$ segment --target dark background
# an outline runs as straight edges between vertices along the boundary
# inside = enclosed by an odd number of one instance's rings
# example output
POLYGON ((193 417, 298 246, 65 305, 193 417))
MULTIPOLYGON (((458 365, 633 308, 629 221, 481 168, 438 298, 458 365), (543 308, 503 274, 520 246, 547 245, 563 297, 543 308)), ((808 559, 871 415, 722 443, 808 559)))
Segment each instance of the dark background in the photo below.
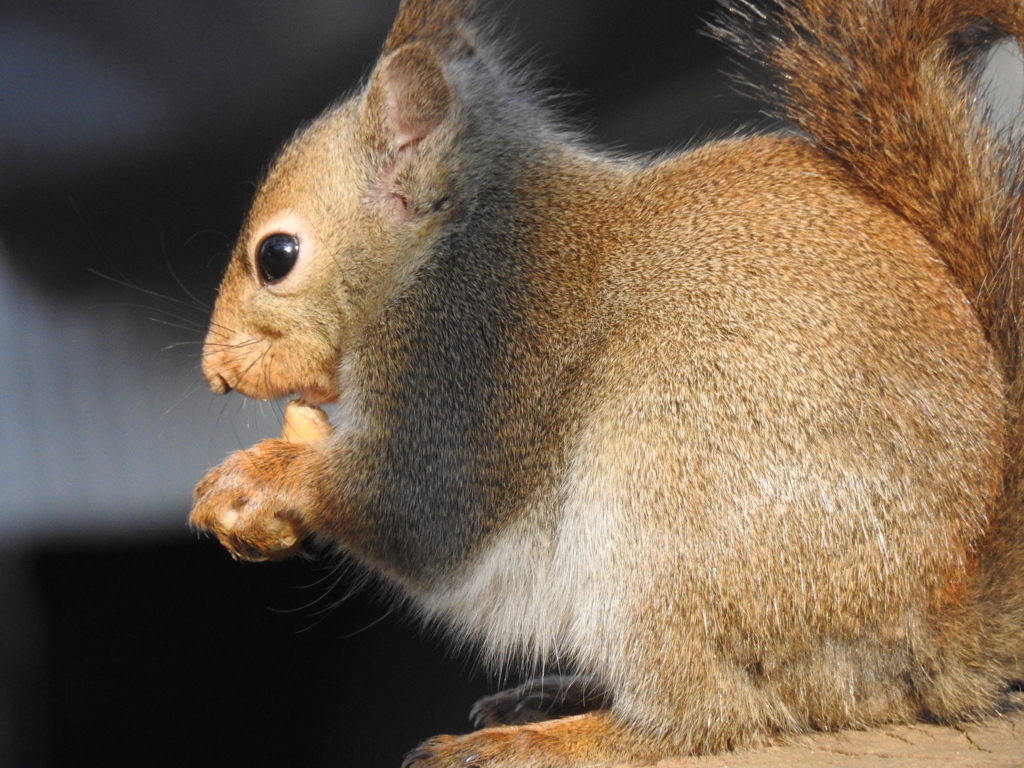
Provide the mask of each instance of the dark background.
MULTIPOLYGON (((349 596, 351 581, 324 563, 237 564, 212 541, 193 539, 184 528, 194 469, 168 482, 176 456, 192 458, 195 446, 173 438, 165 459, 142 468, 96 457, 95 426, 72 433, 77 412, 61 410, 50 432, 17 425, 13 413, 43 387, 63 386, 54 408, 99 388, 121 359, 174 344, 155 378, 126 358, 139 380, 117 379, 162 419, 175 389, 201 388, 197 349, 215 287, 253 187, 270 155, 295 127, 354 86, 370 67, 398 3, 376 0, 203 0, 156 2, 6 0, 0 13, 0 255, 19 301, 30 297, 38 317, 53 317, 52 327, 30 337, 25 313, 9 313, 5 336, 22 339, 21 353, 0 354, 9 383, 0 400, 0 438, 33 472, 9 469, 0 493, 0 766, 200 766, 209 765, 398 766, 403 753, 434 733, 466 731, 468 707, 492 684, 466 656, 451 657, 443 644, 371 594, 349 596), (96 333, 96 349, 60 336, 80 329, 59 324, 75 307, 125 306, 137 350, 98 352, 109 332, 96 333), (88 481, 103 472, 136 485, 163 479, 172 490, 137 493, 133 501, 86 504, 88 481), (27 503, 63 488, 72 501, 43 503, 29 517, 27 503), (171 376, 170 395, 152 383, 171 376), (109 360, 94 375, 85 371, 99 359, 109 360)), ((625 2, 621 0, 513 0, 496 4, 503 28, 517 30, 516 48, 540 64, 544 86, 566 94, 565 110, 607 146, 634 151, 677 148, 756 118, 754 106, 736 97, 720 70, 728 66, 718 47, 695 32, 710 12, 709 2, 625 2)), ((185 404, 166 420, 209 408, 222 425, 251 415, 244 405, 185 404)), ((196 461, 214 464, 221 454, 207 444, 196 461)), ((252 441, 239 431, 228 437, 239 449, 252 441)))

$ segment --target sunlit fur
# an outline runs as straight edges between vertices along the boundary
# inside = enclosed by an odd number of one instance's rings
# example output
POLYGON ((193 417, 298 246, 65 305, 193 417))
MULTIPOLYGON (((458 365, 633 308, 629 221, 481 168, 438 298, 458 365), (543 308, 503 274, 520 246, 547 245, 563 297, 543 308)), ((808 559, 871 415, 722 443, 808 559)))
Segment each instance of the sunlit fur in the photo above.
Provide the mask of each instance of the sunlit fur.
POLYGON ((279 517, 376 571, 424 618, 498 664, 592 674, 613 696, 610 710, 430 741, 408 759, 414 766, 571 766, 656 759, 756 743, 773 734, 994 715, 1010 682, 1024 678, 1024 525, 1021 494, 1021 179, 1014 157, 976 111, 969 65, 1000 35, 1024 36, 1024 7, 1014 0, 739 0, 723 9, 720 35, 771 73, 765 92, 798 132, 729 139, 654 161, 605 156, 566 134, 480 34, 471 1, 405 0, 380 61, 365 86, 305 128, 284 148, 258 193, 219 294, 203 366, 210 385, 263 398, 296 392, 315 402, 338 402, 338 431, 322 448, 270 440, 230 457, 200 483, 191 520, 243 558, 273 558, 279 517), (303 252, 292 274, 267 287, 253 267, 254 248, 275 230, 299 236, 303 252))

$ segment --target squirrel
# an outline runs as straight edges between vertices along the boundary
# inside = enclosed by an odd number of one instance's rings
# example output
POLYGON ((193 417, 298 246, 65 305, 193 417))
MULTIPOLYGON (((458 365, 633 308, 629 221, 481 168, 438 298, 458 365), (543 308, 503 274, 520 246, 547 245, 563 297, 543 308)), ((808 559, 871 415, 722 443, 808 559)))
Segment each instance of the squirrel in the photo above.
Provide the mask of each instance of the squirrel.
POLYGON ((298 132, 279 153, 258 190, 221 285, 204 350, 203 373, 212 389, 266 400, 295 394, 313 405, 333 404, 336 431, 321 441, 266 440, 229 456, 197 486, 190 521, 243 559, 276 559, 281 524, 377 573, 421 617, 495 664, 564 671, 482 701, 473 712, 481 730, 429 740, 409 754, 405 766, 545 767, 640 762, 754 745, 787 734, 925 720, 953 722, 999 714, 1024 676, 1024 337, 1024 179, 1017 150, 975 99, 979 58, 1002 37, 1024 41, 1024 5, 1015 0, 724 0, 717 35, 767 74, 761 88, 788 129, 723 139, 655 159, 603 154, 567 129, 486 33, 473 0, 403 0, 379 60, 362 87, 298 132))

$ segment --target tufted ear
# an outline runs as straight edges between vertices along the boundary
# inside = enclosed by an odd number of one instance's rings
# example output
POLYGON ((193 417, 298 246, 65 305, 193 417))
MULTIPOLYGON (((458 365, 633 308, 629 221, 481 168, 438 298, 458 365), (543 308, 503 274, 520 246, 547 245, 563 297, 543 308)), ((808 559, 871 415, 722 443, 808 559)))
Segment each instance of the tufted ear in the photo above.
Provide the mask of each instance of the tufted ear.
POLYGON ((380 62, 371 79, 365 101, 362 122, 371 146, 387 154, 396 154, 416 145, 436 129, 451 111, 453 103, 452 89, 434 52, 422 43, 409 43, 388 55, 380 62))
POLYGON ((390 54, 410 42, 419 41, 427 42, 443 57, 457 56, 462 51, 468 49, 468 45, 459 33, 460 23, 469 19, 475 11, 476 0, 402 0, 396 18, 384 47, 384 55, 390 54))

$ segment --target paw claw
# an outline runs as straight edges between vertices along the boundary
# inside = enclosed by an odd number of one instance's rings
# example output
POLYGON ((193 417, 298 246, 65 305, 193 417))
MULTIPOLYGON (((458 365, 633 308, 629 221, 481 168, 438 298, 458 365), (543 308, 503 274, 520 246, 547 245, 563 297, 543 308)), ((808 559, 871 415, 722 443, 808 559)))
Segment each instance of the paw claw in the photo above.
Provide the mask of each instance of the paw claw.
POLYGON ((430 757, 429 752, 421 748, 417 748, 406 755, 401 765, 401 768, 419 768, 430 757))
MULTIPOLYGON (((437 736, 423 743, 407 754, 402 764, 402 768, 430 768, 435 762, 443 751, 446 745, 454 741, 454 737, 448 736, 437 736)), ((463 759, 457 764, 462 768, 471 768, 463 759)), ((477 754, 472 756, 476 758, 477 754)))

